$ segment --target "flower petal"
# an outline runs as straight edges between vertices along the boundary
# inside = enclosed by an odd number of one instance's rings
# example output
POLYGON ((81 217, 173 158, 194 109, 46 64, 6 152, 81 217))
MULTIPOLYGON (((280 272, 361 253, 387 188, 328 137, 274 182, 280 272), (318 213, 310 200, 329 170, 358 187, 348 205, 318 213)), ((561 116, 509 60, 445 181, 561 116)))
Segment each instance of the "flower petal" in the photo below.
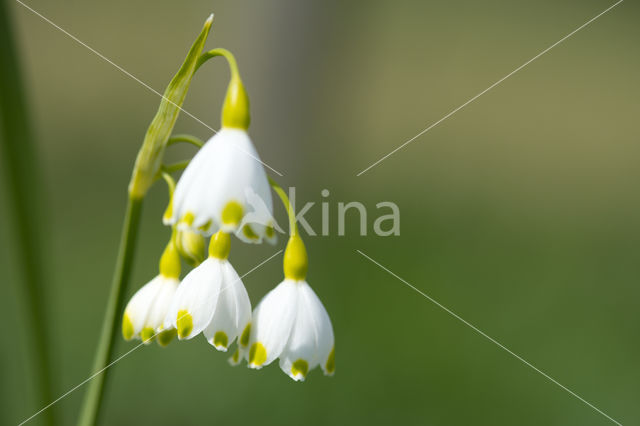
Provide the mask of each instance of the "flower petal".
POLYGON ((162 281, 163 277, 157 276, 138 290, 131 298, 125 309, 123 319, 123 335, 126 340, 134 338, 140 338, 140 333, 145 326, 146 319, 156 297, 159 291, 162 287, 162 281))
POLYGON ((220 293, 214 315, 210 323, 205 329, 203 333, 208 341, 217 349, 225 352, 227 349, 244 329, 251 319, 251 304, 247 293, 243 283, 233 267, 228 261, 222 261, 222 274, 223 278, 221 284, 220 293))
POLYGON ((325 365, 334 344, 333 329, 328 315, 323 305, 315 293, 305 281, 299 281, 296 286, 298 294, 298 302, 296 319, 286 346, 280 356, 280 366, 283 371, 296 381, 304 380, 308 372, 320 364, 325 365))
POLYGON ((178 279, 161 276, 158 279, 159 283, 158 290, 150 309, 145 320, 144 327, 151 327, 156 334, 164 329, 164 320, 170 307, 179 284, 178 279))
POLYGON ((219 296, 222 274, 221 262, 214 258, 209 258, 189 273, 178 287, 175 296, 165 320, 165 326, 170 325, 177 329, 179 339, 189 339, 201 332, 211 322, 219 296))
POLYGON ((289 280, 285 280, 265 296, 256 308, 253 313, 249 346, 249 367, 257 369, 272 362, 280 355, 288 340, 296 316, 298 291, 296 289, 296 282, 289 280))

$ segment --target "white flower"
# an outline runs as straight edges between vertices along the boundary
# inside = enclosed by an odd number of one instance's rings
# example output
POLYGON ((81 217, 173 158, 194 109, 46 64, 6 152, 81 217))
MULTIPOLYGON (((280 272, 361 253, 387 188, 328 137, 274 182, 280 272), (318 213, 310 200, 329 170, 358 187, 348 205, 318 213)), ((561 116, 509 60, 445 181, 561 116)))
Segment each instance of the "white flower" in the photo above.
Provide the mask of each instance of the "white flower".
POLYGON ((221 230, 225 232, 235 232, 240 239, 247 242, 261 242, 264 237, 271 242, 275 237, 272 214, 273 210, 269 184, 258 155, 246 131, 242 129, 224 127, 211 138, 194 157, 185 170, 178 183, 170 206, 164 218, 165 224, 177 224, 179 228, 187 227, 209 235, 221 230))
POLYGON ((223 232, 218 232, 212 238, 209 250, 209 258, 194 269, 185 277, 179 286, 165 320, 167 324, 176 327, 179 339, 189 339, 202 332, 210 343, 218 350, 226 351, 228 347, 245 328, 250 321, 251 315, 251 304, 245 288, 237 273, 227 259, 229 251, 230 239, 229 235, 223 232))
POLYGON ((177 287, 180 282, 176 279, 159 275, 137 291, 131 299, 125 310, 123 321, 123 335, 127 341, 133 338, 142 339, 144 343, 150 343, 154 337, 158 336, 158 342, 163 345, 169 343, 173 336, 172 334, 163 334, 163 331, 170 332, 164 328, 164 319, 177 287))
MULTIPOLYGON (((289 239, 284 256, 284 270, 285 280, 263 298, 254 311, 250 330, 249 351, 241 354, 248 358, 250 368, 259 369, 280 357, 280 368, 296 381, 303 381, 310 370, 320 365, 326 375, 333 375, 335 368, 334 334, 329 316, 322 303, 306 281, 308 261, 304 244, 294 227, 294 233, 289 239)), ((237 360, 232 358, 232 363, 237 360)))
POLYGON ((133 338, 140 339, 146 344, 150 343, 156 336, 160 345, 165 346, 175 337, 175 330, 170 327, 165 327, 164 320, 179 284, 180 264, 179 257, 172 240, 162 255, 160 263, 160 274, 137 291, 126 306, 123 317, 122 328, 123 336, 127 341, 133 338))
POLYGON ((310 370, 320 365, 325 374, 330 375, 334 373, 334 336, 330 319, 322 303, 306 281, 297 281, 286 279, 265 296, 254 311, 251 328, 249 359, 249 367, 258 369, 280 357, 280 368, 296 381, 304 380, 310 370))

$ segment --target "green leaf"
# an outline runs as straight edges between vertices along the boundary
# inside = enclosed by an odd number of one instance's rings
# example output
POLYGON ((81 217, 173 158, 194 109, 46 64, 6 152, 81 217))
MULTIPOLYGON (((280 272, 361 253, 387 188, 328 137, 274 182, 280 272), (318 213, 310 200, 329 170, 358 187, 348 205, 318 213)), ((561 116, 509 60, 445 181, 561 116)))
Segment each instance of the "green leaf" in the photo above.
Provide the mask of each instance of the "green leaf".
POLYGON ((160 106, 147 131, 141 148, 138 154, 129 186, 129 195, 134 198, 142 198, 154 181, 161 166, 164 151, 180 111, 188 90, 200 56, 207 38, 213 19, 213 14, 206 21, 200 34, 193 44, 184 62, 165 90, 160 106))

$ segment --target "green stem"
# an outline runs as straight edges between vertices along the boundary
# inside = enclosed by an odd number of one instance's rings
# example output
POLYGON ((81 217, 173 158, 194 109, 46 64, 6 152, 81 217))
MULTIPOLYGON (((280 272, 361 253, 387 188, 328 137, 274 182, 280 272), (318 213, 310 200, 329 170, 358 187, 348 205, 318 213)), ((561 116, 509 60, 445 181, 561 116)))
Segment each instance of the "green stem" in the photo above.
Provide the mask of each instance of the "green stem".
POLYGON ((297 225, 295 218, 295 213, 287 195, 277 182, 268 176, 268 180, 271 186, 274 190, 279 196, 284 206, 287 211, 289 222, 290 236, 294 236, 298 234, 298 230, 297 225))
POLYGON ((161 168, 161 173, 171 173, 182 170, 186 168, 190 162, 190 160, 184 160, 184 161, 171 164, 167 165, 162 165, 161 168))
POLYGON ((167 143, 167 146, 170 146, 174 144, 181 143, 187 143, 191 144, 200 148, 204 145, 204 142, 198 138, 193 136, 184 134, 176 135, 170 137, 167 143))
POLYGON ((119 321, 123 307, 135 251, 135 247, 143 202, 142 198, 129 197, 116 265, 100 338, 93 369, 93 374, 99 373, 91 381, 84 400, 78 424, 82 426, 90 426, 96 424, 100 413, 100 408, 107 376, 105 369, 109 367, 113 356, 119 321))
POLYGON ((212 58, 221 56, 225 58, 228 62, 232 77, 239 77, 239 72, 236 60, 233 54, 229 50, 222 48, 217 48, 208 51, 202 54, 198 59, 195 67, 194 74, 199 68, 199 67, 212 58))
MULTIPOLYGON (((52 401, 52 377, 49 358, 50 340, 47 334, 46 308, 45 274, 43 267, 42 246, 40 229, 42 208, 40 199, 43 183, 38 172, 40 168, 38 164, 18 61, 13 39, 12 26, 5 1, 0 0, 0 146, 4 172, 6 178, 9 204, 8 209, 12 215, 15 239, 11 248, 15 254, 22 279, 21 289, 24 295, 27 318, 25 330, 28 334, 33 367, 32 372, 36 381, 37 403, 40 407, 52 401)), ((43 412, 43 420, 48 424, 55 424, 54 414, 51 409, 43 412)))
POLYGON ((170 201, 173 196, 174 190, 175 192, 176 183, 172 176, 168 173, 163 171, 162 176, 162 177, 165 181, 168 187, 169 197, 170 201))

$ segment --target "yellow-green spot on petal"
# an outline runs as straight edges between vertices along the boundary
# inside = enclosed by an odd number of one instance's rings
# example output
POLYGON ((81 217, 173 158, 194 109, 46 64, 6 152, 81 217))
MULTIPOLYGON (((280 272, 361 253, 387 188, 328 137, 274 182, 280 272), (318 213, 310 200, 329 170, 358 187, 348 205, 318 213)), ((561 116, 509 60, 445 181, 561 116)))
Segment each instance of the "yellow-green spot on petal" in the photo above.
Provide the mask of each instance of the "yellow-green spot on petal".
POLYGON ((255 240, 259 239, 259 237, 254 231, 249 224, 245 224, 242 229, 242 232, 244 236, 251 240, 255 240))
POLYGON ((251 322, 250 324, 249 322, 243 331, 239 340, 240 345, 244 347, 248 346, 250 336, 251 328, 251 322))
POLYGON ((171 329, 167 330, 164 330, 159 333, 156 337, 157 337, 157 342, 160 346, 164 347, 168 345, 175 337, 177 333, 176 329, 171 329))
POLYGON ((228 338, 225 332, 221 331, 217 331, 214 336, 213 341, 214 346, 227 348, 228 344, 228 338))
POLYGON ((267 354, 266 349, 260 342, 256 342, 251 346, 249 354, 249 363, 254 366, 262 366, 267 358, 267 354))
POLYGON ((325 370, 327 374, 333 374, 335 370, 335 346, 331 351, 325 366, 325 370))
POLYGON ((123 317, 122 327, 122 331, 124 339, 127 340, 131 340, 133 337, 134 333, 134 329, 133 324, 129 316, 125 313, 123 317))
POLYGON ((212 222, 210 218, 205 224, 198 227, 198 229, 204 232, 207 232, 210 228, 212 224, 212 222))
POLYGON ((182 339, 190 335, 190 334, 193 329, 193 319, 191 315, 187 310, 180 310, 177 314, 177 333, 179 338, 182 339))
POLYGON ((193 223, 195 219, 195 216, 193 212, 187 212, 180 220, 179 222, 188 226, 191 226, 193 223))
POLYGON ((274 237, 275 233, 274 227, 272 225, 268 225, 265 230, 265 235, 270 239, 274 237))
POLYGON ((155 336, 155 330, 151 327, 144 327, 140 333, 142 341, 146 344, 151 343, 151 342, 155 336))
POLYGON ((236 350, 233 354, 231 360, 232 358, 233 363, 237 363, 239 362, 239 358, 240 354, 238 349, 236 349, 236 350))
POLYGON ((302 375, 302 377, 306 377, 306 376, 308 372, 308 362, 302 359, 299 359, 293 363, 291 368, 291 372, 294 377, 299 376, 297 375, 302 375))
POLYGON ((222 223, 226 225, 230 225, 237 226, 241 221, 243 214, 243 207, 239 202, 235 201, 229 201, 223 209, 221 216, 222 223))

